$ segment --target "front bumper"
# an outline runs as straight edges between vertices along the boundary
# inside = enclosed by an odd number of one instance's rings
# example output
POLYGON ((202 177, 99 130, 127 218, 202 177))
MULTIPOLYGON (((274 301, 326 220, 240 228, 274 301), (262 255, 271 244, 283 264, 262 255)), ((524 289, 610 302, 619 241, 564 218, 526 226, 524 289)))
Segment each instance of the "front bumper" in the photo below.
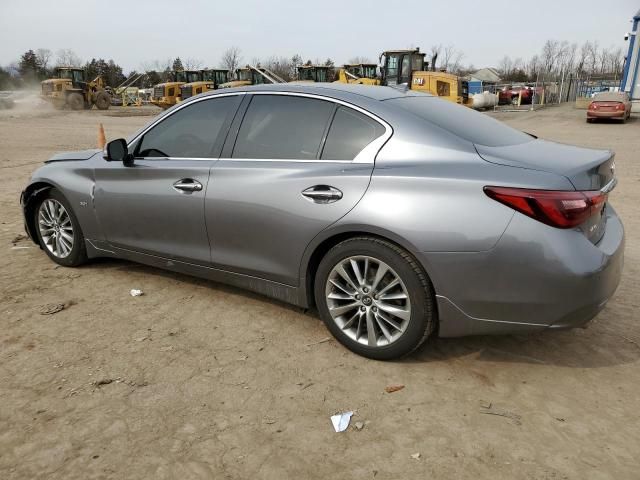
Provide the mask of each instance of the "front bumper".
POLYGON ((620 281, 624 252, 624 231, 621 221, 612 207, 608 205, 606 230, 601 240, 594 245, 579 231, 555 229, 517 213, 498 244, 491 251, 471 253, 423 253, 424 264, 432 278, 437 295, 440 323, 440 336, 447 337, 484 334, 509 333, 578 327, 585 324, 601 310, 614 293, 620 281))

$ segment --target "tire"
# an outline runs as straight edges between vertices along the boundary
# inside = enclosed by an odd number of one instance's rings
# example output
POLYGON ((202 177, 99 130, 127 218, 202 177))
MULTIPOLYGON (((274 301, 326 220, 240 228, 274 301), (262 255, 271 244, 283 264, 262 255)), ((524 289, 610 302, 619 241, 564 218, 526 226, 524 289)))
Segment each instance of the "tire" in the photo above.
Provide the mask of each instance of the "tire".
POLYGON ((97 93, 97 94, 94 102, 98 109, 101 110, 105 110, 109 109, 111 101, 111 99, 109 95, 106 91, 101 91, 97 93))
POLYGON ((69 203, 57 189, 53 188, 38 198, 33 214, 33 219, 39 243, 41 247, 49 257, 57 264, 68 267, 79 266, 87 261, 85 240, 78 221, 69 203), (60 211, 60 207, 64 208, 64 212, 60 211), (52 220, 57 216, 60 220, 52 220), (47 235, 49 230, 53 235, 47 235))
POLYGON ((593 123, 594 121, 594 119, 588 118, 586 120, 587 123, 593 123))
POLYGON ((320 262, 315 276, 314 293, 316 303, 320 316, 336 339, 353 352, 368 358, 380 360, 391 360, 410 354, 423 344, 435 329, 437 321, 433 289, 427 276, 416 260, 406 251, 387 241, 372 237, 356 237, 342 242, 330 249, 320 262), (357 265, 362 282, 358 281, 353 262, 357 265), (341 265, 349 278, 348 282, 340 272, 341 265), (376 276, 387 270, 376 283, 376 276), (378 294, 388 297, 384 301, 378 294), (394 277, 398 282, 394 286, 394 277))
POLYGON ((84 97, 79 93, 75 92, 71 93, 67 96, 67 100, 66 102, 69 107, 73 110, 84 110, 84 97))

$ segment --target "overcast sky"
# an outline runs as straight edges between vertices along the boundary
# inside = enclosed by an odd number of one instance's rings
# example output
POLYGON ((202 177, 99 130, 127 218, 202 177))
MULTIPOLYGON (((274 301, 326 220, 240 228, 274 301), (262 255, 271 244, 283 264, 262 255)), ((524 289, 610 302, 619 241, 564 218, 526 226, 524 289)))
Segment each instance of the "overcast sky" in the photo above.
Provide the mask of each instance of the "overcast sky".
POLYGON ((376 61, 382 50, 418 46, 427 52, 432 44, 454 45, 464 52, 463 64, 471 63, 477 67, 495 66, 505 54, 526 59, 539 51, 547 38, 581 43, 587 40, 597 40, 601 46, 627 47, 622 36, 631 29, 630 20, 640 7, 638 0, 494 0, 490 1, 442 0, 363 1, 357 0, 272 0, 268 2, 255 0, 181 0, 177 1, 157 0, 63 0, 0 0, 0 66, 16 61, 27 49, 48 48, 54 52, 64 48, 73 49, 84 61, 92 57, 113 59, 127 71, 140 68, 146 62, 177 57, 200 59, 208 67, 216 67, 224 50, 231 46, 239 46, 244 62, 273 55, 291 56, 297 53, 310 60, 331 58, 339 65, 354 56, 364 56, 376 61))

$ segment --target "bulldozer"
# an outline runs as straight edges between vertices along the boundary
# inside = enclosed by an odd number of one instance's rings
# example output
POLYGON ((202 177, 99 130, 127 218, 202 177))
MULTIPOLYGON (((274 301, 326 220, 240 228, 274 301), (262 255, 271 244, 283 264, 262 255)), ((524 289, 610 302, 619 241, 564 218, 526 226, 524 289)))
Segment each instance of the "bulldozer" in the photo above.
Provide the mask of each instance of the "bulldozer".
POLYGON ((198 70, 180 70, 178 71, 172 71, 168 73, 169 81, 155 85, 153 89, 153 93, 151 99, 151 103, 164 109, 167 109, 178 103, 181 99, 181 91, 180 87, 185 84, 202 81, 202 73, 198 70))
POLYGON ((277 83, 286 83, 284 79, 283 79, 273 72, 265 68, 248 65, 236 70, 234 79, 219 86, 219 88, 229 88, 253 85, 277 83))
POLYGON ((83 68, 67 67, 57 67, 55 71, 56 75, 55 78, 48 79, 41 82, 41 98, 51 103, 54 107, 59 109, 68 108, 75 110, 91 109, 94 105, 101 110, 108 110, 111 104, 111 97, 100 75, 91 81, 87 81, 86 76, 86 72, 83 68))
POLYGON ((329 67, 324 65, 313 65, 307 64, 297 66, 297 81, 308 82, 328 82, 329 67))
POLYGON ((432 59, 432 68, 428 71, 428 64, 425 60, 425 53, 421 53, 419 48, 408 50, 391 50, 383 52, 380 56, 382 77, 381 84, 391 86, 405 86, 412 90, 425 92, 464 105, 469 105, 468 82, 455 75, 445 72, 435 70, 435 58, 432 59))
POLYGON ((376 75, 377 65, 373 64, 347 64, 337 71, 337 80, 334 82, 343 83, 359 84, 368 85, 380 85, 380 80, 376 75))
POLYGON ((186 83, 180 86, 181 95, 180 96, 182 101, 189 97, 211 90, 219 89, 221 85, 229 82, 229 70, 225 69, 214 69, 206 70, 201 70, 201 79, 197 81, 189 83, 186 83))

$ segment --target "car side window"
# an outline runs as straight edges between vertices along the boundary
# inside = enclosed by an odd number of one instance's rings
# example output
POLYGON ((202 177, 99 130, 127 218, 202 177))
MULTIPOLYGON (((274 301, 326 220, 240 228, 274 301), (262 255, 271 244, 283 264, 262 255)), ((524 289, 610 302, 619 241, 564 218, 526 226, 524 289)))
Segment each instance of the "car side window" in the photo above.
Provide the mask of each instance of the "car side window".
POLYGON ((241 100, 241 96, 235 95, 209 99, 196 102, 177 111, 161 121, 144 134, 137 149, 136 157, 167 157, 190 158, 217 158, 226 130, 225 126, 235 112, 241 100))
POLYGON ((317 159, 322 140, 335 107, 332 102, 304 97, 281 95, 254 95, 242 122, 232 154, 232 158, 263 159, 317 159))
POLYGON ((350 108, 340 107, 336 112, 323 149, 321 157, 322 160, 353 160, 366 146, 385 132, 385 128, 380 123, 365 115, 350 108))

